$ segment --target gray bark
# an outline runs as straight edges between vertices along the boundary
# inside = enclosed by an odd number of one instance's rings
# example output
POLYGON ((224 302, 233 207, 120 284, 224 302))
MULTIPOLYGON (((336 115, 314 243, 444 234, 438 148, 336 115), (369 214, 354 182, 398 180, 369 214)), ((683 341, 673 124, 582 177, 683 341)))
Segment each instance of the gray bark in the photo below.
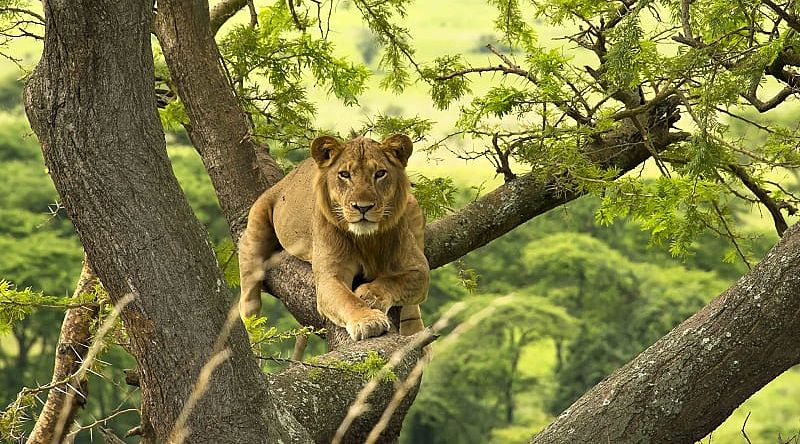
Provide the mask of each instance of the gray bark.
MULTIPOLYGON (((347 411, 365 382, 363 378, 337 370, 322 369, 303 365, 294 365, 290 368, 270 377, 272 393, 284 401, 289 411, 312 433, 312 439, 318 443, 329 443, 343 419, 342 413, 347 411), (334 385, 328 381, 337 381, 334 385)), ((370 408, 348 428, 342 442, 347 443, 363 442, 379 419, 394 394, 396 385, 405 383, 409 373, 421 355, 421 347, 426 345, 434 339, 427 330, 409 338, 393 334, 370 339, 371 345, 384 359, 389 359, 391 352, 404 353, 406 357, 392 372, 397 376, 395 381, 381 383, 366 401, 370 408)), ((404 399, 381 436, 379 442, 394 442, 399 434, 405 414, 415 398, 419 383, 410 382, 411 391, 404 399)), ((365 358, 367 350, 358 343, 349 342, 332 352, 319 357, 315 362, 357 362, 365 358)))

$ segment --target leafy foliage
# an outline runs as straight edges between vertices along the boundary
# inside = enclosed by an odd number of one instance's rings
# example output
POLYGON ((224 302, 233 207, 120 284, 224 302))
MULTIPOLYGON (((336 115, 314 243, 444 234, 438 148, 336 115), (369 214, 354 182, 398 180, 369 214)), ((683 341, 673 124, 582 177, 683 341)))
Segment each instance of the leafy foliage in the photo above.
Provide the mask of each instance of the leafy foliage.
POLYGON ((393 370, 386 367, 387 361, 382 358, 377 352, 370 350, 362 360, 353 362, 327 359, 312 358, 305 363, 313 368, 309 372, 309 376, 313 379, 318 378, 322 375, 323 371, 344 372, 357 376, 367 381, 377 378, 384 383, 396 381, 397 377, 393 370))
POLYGON ((456 189, 451 178, 429 178, 418 173, 414 178, 412 191, 419 203, 423 213, 427 220, 435 220, 452 210, 456 189))
POLYGON ((516 159, 513 168, 556 182, 565 189, 592 193, 604 199, 595 219, 605 224, 630 215, 650 231, 652 244, 666 245, 674 256, 687 256, 703 233, 710 231, 731 240, 729 259, 751 260, 748 236, 733 229, 741 203, 780 207, 784 216, 774 215, 776 228, 800 206, 796 193, 784 193, 787 184, 768 179, 798 167, 798 123, 762 124, 763 118, 752 114, 778 107, 786 108, 795 94, 797 60, 792 49, 798 37, 775 9, 745 2, 732 6, 714 1, 693 2, 683 11, 684 2, 616 2, 546 0, 530 2, 489 1, 498 11, 495 28, 511 46, 503 51, 490 46, 494 61, 484 66, 471 66, 461 54, 443 54, 421 71, 421 78, 430 83, 430 99, 442 110, 456 100, 470 100, 460 111, 457 133, 494 148, 462 153, 463 158, 486 157, 498 167, 516 159), (632 128, 654 154, 649 113, 670 100, 681 105, 679 113, 692 122, 680 125, 688 132, 654 158, 658 172, 617 179, 618 171, 600 169, 588 148, 607 133, 632 128), (539 44, 530 25, 535 17, 556 26, 573 47, 547 48, 539 44), (469 81, 485 72, 497 73, 489 89, 473 95, 469 81), (756 133, 743 138, 730 134, 731 122, 750 126, 756 133))
POLYGON ((325 39, 314 39, 307 33, 294 31, 294 22, 286 2, 279 1, 261 10, 258 15, 260 26, 240 25, 231 30, 220 42, 220 50, 246 107, 255 124, 255 136, 285 144, 305 144, 313 130, 312 119, 316 109, 308 97, 305 75, 312 76, 316 85, 325 87, 327 91, 347 105, 357 105, 358 96, 364 91, 366 81, 370 74, 366 67, 336 56, 333 43, 325 39))
POLYGON ((468 79, 462 76, 453 76, 449 78, 444 78, 444 76, 452 72, 457 72, 467 68, 460 55, 438 57, 431 66, 423 68, 421 74, 423 78, 430 80, 430 96, 435 106, 441 110, 447 109, 452 102, 471 92, 468 79))
POLYGON ((384 1, 364 0, 353 0, 354 4, 361 14, 364 21, 373 33, 377 42, 383 49, 383 53, 379 62, 379 68, 386 70, 386 74, 380 83, 382 87, 398 93, 403 91, 411 81, 411 74, 408 68, 409 63, 416 67, 413 57, 415 51, 410 43, 411 38, 408 30, 395 22, 395 15, 402 19, 406 14, 406 7, 410 0, 388 0, 384 1))
POLYGON ((252 348, 256 351, 263 350, 265 346, 301 336, 308 336, 312 334, 322 334, 325 330, 318 330, 311 327, 303 327, 291 330, 280 330, 275 326, 270 326, 267 322, 267 318, 260 316, 254 316, 243 319, 245 327, 249 335, 252 348))
POLYGON ((359 133, 374 132, 381 140, 394 134, 400 133, 408 135, 414 142, 418 142, 424 139, 433 126, 434 122, 430 120, 417 117, 406 118, 398 116, 383 115, 379 114, 374 120, 369 122, 359 133))
POLYGON ((45 307, 64 309, 73 305, 97 304, 97 293, 86 293, 71 297, 63 297, 47 296, 39 292, 33 291, 30 287, 20 290, 7 280, 0 279, 0 334, 8 334, 15 323, 22 320, 38 308, 45 307))
POLYGON ((218 264, 224 275, 227 284, 229 288, 239 287, 239 270, 237 252, 236 247, 230 239, 224 239, 220 244, 216 245, 214 249, 218 264))

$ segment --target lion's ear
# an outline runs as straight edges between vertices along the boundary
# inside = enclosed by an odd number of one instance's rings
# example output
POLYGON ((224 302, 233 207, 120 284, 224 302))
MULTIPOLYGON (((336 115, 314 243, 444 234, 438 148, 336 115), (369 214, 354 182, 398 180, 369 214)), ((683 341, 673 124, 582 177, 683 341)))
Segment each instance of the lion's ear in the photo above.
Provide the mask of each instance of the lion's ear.
POLYGON ((404 167, 407 165, 408 160, 412 153, 413 149, 413 144, 411 140, 407 135, 401 134, 395 134, 385 139, 382 143, 383 147, 399 160, 404 167))
POLYGON ((332 136, 320 136, 313 140, 311 144, 311 155, 319 167, 327 166, 330 162, 341 150, 341 144, 339 140, 332 136))

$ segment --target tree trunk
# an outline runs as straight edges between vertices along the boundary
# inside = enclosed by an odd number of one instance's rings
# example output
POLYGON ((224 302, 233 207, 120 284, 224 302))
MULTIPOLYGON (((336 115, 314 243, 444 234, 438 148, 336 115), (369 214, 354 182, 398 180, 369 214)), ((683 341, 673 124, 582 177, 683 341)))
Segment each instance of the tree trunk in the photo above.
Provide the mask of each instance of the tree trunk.
POLYGON ((684 443, 697 441, 715 429, 747 398, 786 370, 800 362, 800 256, 800 224, 786 231, 782 239, 757 266, 709 304, 585 394, 531 441, 535 444, 572 442, 657 443, 684 443))
POLYGON ((263 191, 281 178, 284 174, 273 159, 268 156, 266 147, 258 147, 251 138, 251 128, 226 74, 209 23, 208 1, 203 0, 159 0, 155 23, 156 32, 173 81, 191 123, 186 128, 192 142, 199 153, 209 174, 223 212, 227 219, 235 241, 246 225, 246 219, 250 206, 263 191))
MULTIPOLYGON (((135 298, 120 315, 131 338, 131 348, 141 370, 143 426, 148 438, 166 441, 194 386, 203 365, 209 360, 232 303, 203 229, 190 210, 169 165, 153 92, 153 67, 150 36, 153 3, 128 0, 52 0, 45 3, 46 27, 43 55, 26 88, 26 111, 42 146, 44 157, 54 182, 90 260, 114 302, 129 294, 135 298)), ((264 442, 289 441, 300 428, 288 423, 276 428, 278 412, 267 393, 267 384, 249 349, 249 343, 241 324, 236 322, 224 344, 232 356, 217 367, 201 398, 188 418, 189 442, 264 442)))

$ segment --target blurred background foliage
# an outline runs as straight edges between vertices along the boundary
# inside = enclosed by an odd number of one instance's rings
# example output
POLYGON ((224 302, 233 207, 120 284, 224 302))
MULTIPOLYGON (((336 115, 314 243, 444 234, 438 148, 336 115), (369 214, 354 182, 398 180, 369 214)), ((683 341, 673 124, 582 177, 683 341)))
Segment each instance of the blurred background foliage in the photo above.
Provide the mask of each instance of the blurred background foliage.
MULTIPOLYGON (((669 242, 660 246, 646 213, 665 213, 642 197, 640 212, 623 209, 599 192, 542 215, 454 263, 433 271, 429 298, 423 306, 423 317, 432 323, 458 302, 466 302, 468 308, 451 319, 451 329, 489 305, 493 314, 460 335, 448 348, 437 348, 401 437, 403 443, 523 443, 590 387, 641 351, 734 282, 749 267, 731 252, 731 241, 710 229, 693 232, 691 241, 681 245, 677 260, 669 242), (504 304, 492 304, 507 294, 504 304)), ((258 29, 248 28, 246 12, 224 28, 219 41, 233 79, 254 122, 255 136, 263 139, 287 169, 306 156, 304 149, 317 128, 342 134, 366 132, 378 138, 396 131, 410 133, 418 145, 409 169, 430 220, 462 206, 501 183, 490 156, 479 155, 491 125, 530 118, 525 103, 538 100, 520 82, 502 84, 491 74, 436 89, 430 78, 441 71, 494 60, 487 43, 502 52, 527 51, 529 64, 559 80, 579 81, 570 74, 554 75, 569 57, 535 45, 564 33, 550 23, 564 21, 567 2, 550 2, 552 9, 505 11, 501 8, 517 2, 460 1, 456 13, 448 2, 417 4, 393 0, 377 3, 354 1, 335 2, 330 23, 303 15, 300 25, 319 30, 314 36, 294 31, 295 21, 282 2, 262 5, 258 29), (497 6, 511 18, 524 15, 525 26, 495 20, 497 6), (431 62, 417 67, 409 57, 431 62), (476 92, 472 100, 460 97, 470 91, 476 92), (441 54, 462 54, 436 60, 441 54)), ((70 295, 81 267, 82 251, 43 165, 38 145, 29 128, 21 104, 22 73, 12 63, 4 63, 0 83, 0 278, 54 296, 70 295)), ((42 309, 14 325, 11 333, 0 338, 0 401, 11 402, 20 388, 49 382, 62 311, 42 309)), ((186 120, 179 101, 171 100, 162 110, 172 166, 198 218, 204 223, 227 275, 236 276, 228 230, 205 170, 181 126, 186 120)), ((753 442, 770 442, 798 434, 800 424, 800 368, 788 371, 750 399, 704 442, 745 442, 740 430, 748 413, 747 432, 753 442)), ((120 346, 110 345, 101 357, 105 364, 89 377, 90 398, 78 421, 85 424, 119 409, 137 406, 137 391, 125 385, 123 370, 135 364, 120 346)), ((776 240, 771 220, 745 200, 725 199, 725 214, 752 259, 759 259, 776 240)), ((624 86, 647 80, 656 52, 648 45, 631 51, 639 58, 622 60, 617 47, 610 82, 624 86)), ((770 136, 741 120, 715 115, 711 132, 723 130, 741 143, 762 146, 770 136)), ((515 154, 514 166, 534 169, 539 158, 569 153, 554 131, 552 145, 542 152, 530 147, 515 154)), ((614 36, 621 44, 634 45, 657 27, 652 21, 633 21, 614 36)), ((286 330, 298 327, 277 302, 265 295, 264 313, 270 325, 286 330)), ((745 114, 767 125, 796 126, 795 106, 762 115, 745 114)), ((644 196, 663 179, 650 162, 636 178, 644 196)), ((134 413, 117 416, 107 424, 121 435, 139 421, 134 413)), ((15 47, 23 65, 33 65, 36 51, 25 45, 15 47)), ((672 186, 689 177, 707 181, 706 170, 695 168, 669 182, 672 186)), ((168 74, 157 54, 157 86, 169 88, 168 74)), ((796 172, 780 178, 787 191, 799 192, 796 172)), ((563 91, 554 83, 535 92, 556 100, 563 91)), ((696 140, 688 145, 700 156, 719 156, 696 140)), ((710 83, 692 86, 708 95, 726 95, 710 83)), ((274 355, 286 357, 293 344, 274 344, 274 355)), ((321 340, 312 341, 309 355, 322 350, 321 340)), ((82 432, 76 442, 91 442, 93 436, 82 432)), ((716 187, 707 199, 717 202, 721 192, 716 187)), ((543 174, 552 172, 553 165, 543 165, 543 174)), ((602 8, 604 2, 580 2, 602 8)), ((264 363, 267 371, 280 366, 264 363)), ((681 70, 677 59, 668 62, 681 70)))

